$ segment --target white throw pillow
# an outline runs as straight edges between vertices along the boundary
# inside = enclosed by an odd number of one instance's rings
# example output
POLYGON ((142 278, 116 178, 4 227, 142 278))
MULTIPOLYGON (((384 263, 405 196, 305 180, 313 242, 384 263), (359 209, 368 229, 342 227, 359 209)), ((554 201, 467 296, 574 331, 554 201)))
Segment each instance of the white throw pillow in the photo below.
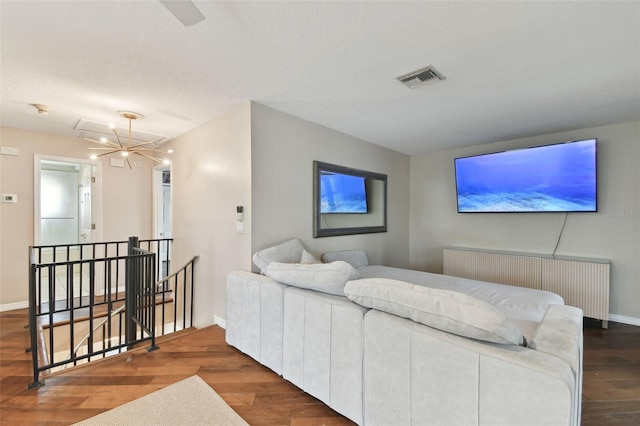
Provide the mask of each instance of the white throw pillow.
POLYGON ((343 261, 337 261, 332 263, 306 264, 298 264, 273 262, 268 265, 265 270, 265 274, 276 281, 289 285, 336 295, 344 296, 344 287, 348 280, 357 280, 362 277, 359 272, 349 264, 343 261))
POLYGON ((383 278, 370 278, 347 282, 344 291, 346 296, 351 300, 363 306, 376 309, 418 322, 433 328, 469 338, 502 344, 523 344, 524 340, 521 331, 506 315, 491 305, 467 294, 448 290, 430 288, 401 281, 383 278))
POLYGON ((261 250, 255 253, 253 257, 253 262, 260 270, 263 274, 268 264, 272 262, 293 263, 299 263, 301 259, 304 249, 304 247, 299 239, 292 239, 276 246, 275 246, 261 250))

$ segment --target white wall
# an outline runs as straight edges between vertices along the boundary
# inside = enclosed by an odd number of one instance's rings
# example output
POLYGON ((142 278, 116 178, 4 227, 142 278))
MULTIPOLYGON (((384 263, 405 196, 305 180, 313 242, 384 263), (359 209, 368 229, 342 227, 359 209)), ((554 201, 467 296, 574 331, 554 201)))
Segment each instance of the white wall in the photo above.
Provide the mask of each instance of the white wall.
MULTIPOLYGON (((28 247, 34 244, 34 154, 87 160, 90 154, 87 148, 90 144, 83 139, 3 127, 0 130, 0 139, 3 146, 18 147, 19 156, 0 155, 0 192, 5 193, 13 193, 18 195, 18 204, 0 203, 1 214, 0 219, 0 309, 26 306, 28 299, 28 247)), ((143 167, 137 168, 114 168, 109 166, 109 160, 106 156, 102 162, 102 241, 126 240, 130 235, 136 235, 143 239, 152 237, 151 212, 152 201, 151 192, 151 161, 142 158, 143 167)))
POLYGON ((346 135, 330 129, 254 103, 251 110, 252 146, 252 252, 295 237, 300 239, 308 250, 317 256, 327 251, 351 249, 366 249, 371 263, 403 267, 408 266, 409 254, 408 240, 409 236, 409 156, 346 135), (388 232, 334 237, 313 238, 312 197, 314 160, 388 175, 388 232))
POLYGON ((609 259, 612 263, 610 310, 616 320, 640 321, 640 121, 623 124, 578 130, 427 154, 411 157, 411 209, 410 266, 415 269, 442 272, 442 248, 453 246, 547 254, 551 254, 556 244, 565 213, 473 214, 457 214, 453 161, 457 157, 593 137, 598 138, 598 213, 570 213, 556 254, 561 255, 609 259))
POLYGON ((172 141, 166 148, 173 148, 171 173, 172 206, 173 264, 176 268, 180 267, 194 255, 200 256, 195 268, 195 283, 194 324, 200 326, 213 324, 217 318, 226 319, 226 274, 234 270, 251 270, 251 153, 250 104, 246 102, 202 126, 172 141), (236 208, 239 204, 245 206, 245 234, 236 234, 236 208))

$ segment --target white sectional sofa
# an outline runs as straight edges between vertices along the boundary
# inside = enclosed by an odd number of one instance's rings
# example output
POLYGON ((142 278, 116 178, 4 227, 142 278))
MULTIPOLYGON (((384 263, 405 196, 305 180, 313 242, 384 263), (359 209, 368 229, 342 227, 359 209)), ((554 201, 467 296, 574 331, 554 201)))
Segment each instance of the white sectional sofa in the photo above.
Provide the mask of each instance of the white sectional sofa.
POLYGON ((366 252, 354 251, 325 254, 320 265, 306 252, 297 239, 256 253, 254 262, 265 275, 243 271, 229 273, 227 284, 227 342, 358 424, 373 425, 580 425, 582 363, 582 310, 564 305, 560 297, 551 293, 401 269, 368 265, 366 252))

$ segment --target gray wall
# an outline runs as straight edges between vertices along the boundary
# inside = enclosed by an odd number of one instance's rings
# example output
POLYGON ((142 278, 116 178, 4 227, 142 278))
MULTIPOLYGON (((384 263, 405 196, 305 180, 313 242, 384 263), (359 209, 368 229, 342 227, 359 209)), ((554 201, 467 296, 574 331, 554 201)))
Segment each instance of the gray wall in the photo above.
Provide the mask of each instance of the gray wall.
POLYGON ((598 138, 598 213, 569 213, 556 254, 561 255, 609 259, 612 263, 610 310, 615 320, 640 324, 640 121, 623 124, 578 130, 427 154, 411 157, 411 210, 410 266, 415 269, 442 272, 442 248, 452 246, 546 254, 551 254, 556 244, 564 218, 564 213, 474 214, 457 214, 456 205, 453 160, 457 157, 593 137, 598 138))
POLYGON ((407 243, 409 236, 409 156, 357 139, 316 124, 277 111, 254 102, 251 109, 252 149, 252 252, 294 237, 300 238, 309 251, 318 256, 327 251, 350 249, 366 249, 371 262, 407 268, 409 259, 409 247, 407 243), (314 160, 388 175, 388 232, 347 236, 313 238, 312 203, 312 166, 314 160))

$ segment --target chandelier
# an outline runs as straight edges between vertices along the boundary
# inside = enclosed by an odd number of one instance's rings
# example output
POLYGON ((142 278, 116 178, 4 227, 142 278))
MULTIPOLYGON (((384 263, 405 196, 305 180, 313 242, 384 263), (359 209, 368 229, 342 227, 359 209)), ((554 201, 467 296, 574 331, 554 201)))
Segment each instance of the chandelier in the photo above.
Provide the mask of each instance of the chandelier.
POLYGON ((103 137, 98 140, 90 138, 84 138, 88 141, 102 145, 102 147, 89 147, 88 149, 92 151, 106 151, 99 154, 95 153, 91 155, 92 160, 100 157, 118 153, 125 158, 130 169, 132 168, 129 158, 130 154, 137 155, 151 160, 158 163, 169 164, 169 160, 156 157, 157 153, 171 154, 174 150, 160 150, 150 146, 157 141, 151 141, 134 144, 132 141, 132 121, 144 119, 143 115, 135 112, 127 111, 119 111, 118 115, 128 120, 128 139, 126 143, 123 142, 114 124, 110 123, 110 128, 115 136, 117 143, 105 137, 103 137))

